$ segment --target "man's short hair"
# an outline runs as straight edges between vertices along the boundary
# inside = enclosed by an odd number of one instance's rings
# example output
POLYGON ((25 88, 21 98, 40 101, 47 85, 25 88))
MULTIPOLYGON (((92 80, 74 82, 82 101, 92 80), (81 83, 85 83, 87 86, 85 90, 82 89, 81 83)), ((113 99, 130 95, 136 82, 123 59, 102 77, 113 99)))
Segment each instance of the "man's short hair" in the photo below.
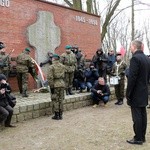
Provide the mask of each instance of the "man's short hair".
POLYGON ((142 42, 138 40, 134 40, 133 42, 132 40, 132 45, 135 45, 138 50, 142 50, 143 48, 143 43, 142 42))

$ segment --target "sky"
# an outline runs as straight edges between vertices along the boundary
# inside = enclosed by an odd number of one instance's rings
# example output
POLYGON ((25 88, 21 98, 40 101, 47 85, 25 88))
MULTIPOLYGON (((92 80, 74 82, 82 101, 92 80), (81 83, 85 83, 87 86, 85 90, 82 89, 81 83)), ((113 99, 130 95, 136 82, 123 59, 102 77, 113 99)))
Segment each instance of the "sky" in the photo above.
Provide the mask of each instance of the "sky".
MULTIPOLYGON (((150 0, 135 0, 136 2, 134 3, 139 3, 139 2, 148 4, 148 6, 143 4, 141 4, 135 5, 135 27, 136 29, 140 29, 143 30, 143 26, 145 25, 147 21, 149 21, 150 8, 150 0)), ((100 12, 103 12, 101 15, 105 15, 103 10, 104 10, 104 9, 107 5, 108 1, 107 3, 108 0, 98 0, 100 12)), ((125 8, 129 6, 131 6, 131 2, 133 1, 129 0, 121 0, 120 4, 118 8, 119 9, 125 8)), ((128 8, 124 11, 123 12, 127 17, 131 19, 131 8, 132 7, 128 8)), ((46 1, 56 2, 60 4, 64 4, 64 1, 62 0, 48 0, 46 1)), ((144 43, 145 47, 144 46, 145 52, 144 50, 145 54, 149 54, 148 47, 147 49, 146 43, 144 43)), ((83 0, 83 1, 85 5, 84 4, 84 9, 86 9, 86 0, 83 0)))

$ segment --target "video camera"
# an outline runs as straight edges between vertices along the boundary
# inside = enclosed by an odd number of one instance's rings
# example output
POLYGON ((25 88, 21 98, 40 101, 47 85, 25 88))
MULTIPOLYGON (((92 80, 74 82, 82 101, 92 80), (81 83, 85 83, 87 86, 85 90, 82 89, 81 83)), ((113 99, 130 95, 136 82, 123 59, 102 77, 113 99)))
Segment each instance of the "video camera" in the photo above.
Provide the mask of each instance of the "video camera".
POLYGON ((98 57, 97 61, 100 63, 104 62, 107 63, 108 61, 108 60, 101 57, 98 57))
POLYGON ((76 46, 72 46, 71 50, 74 54, 75 53, 77 49, 78 52, 78 47, 76 46))
POLYGON ((7 88, 7 84, 2 83, 1 85, 0 83, 0 89, 6 89, 7 88))

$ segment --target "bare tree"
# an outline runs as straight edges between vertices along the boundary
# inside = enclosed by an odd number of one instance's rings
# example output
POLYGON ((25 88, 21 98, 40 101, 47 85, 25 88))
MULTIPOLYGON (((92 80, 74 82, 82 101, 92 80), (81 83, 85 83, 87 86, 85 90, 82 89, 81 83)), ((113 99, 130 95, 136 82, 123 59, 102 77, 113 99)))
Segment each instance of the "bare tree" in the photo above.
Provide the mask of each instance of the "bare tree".
POLYGON ((107 32, 107 28, 111 19, 111 18, 113 15, 115 11, 121 0, 115 0, 115 3, 114 0, 111 0, 109 5, 105 20, 102 26, 101 40, 103 43, 103 40, 105 36, 105 35, 107 32))
POLYGON ((144 27, 145 35, 146 43, 150 54, 150 37, 149 34, 150 36, 150 31, 149 30, 150 26, 149 22, 150 20, 148 19, 146 23, 145 21, 144 27))
POLYGON ((68 0, 64 0, 68 5, 70 7, 78 10, 82 10, 82 0, 72 0, 72 2, 71 2, 68 0))

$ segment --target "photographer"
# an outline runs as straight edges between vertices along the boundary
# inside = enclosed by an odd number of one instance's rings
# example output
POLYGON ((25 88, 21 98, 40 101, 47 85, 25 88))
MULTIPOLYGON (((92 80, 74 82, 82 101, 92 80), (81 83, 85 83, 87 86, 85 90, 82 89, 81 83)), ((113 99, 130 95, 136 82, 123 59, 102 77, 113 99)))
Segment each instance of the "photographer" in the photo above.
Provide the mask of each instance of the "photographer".
POLYGON ((77 70, 75 71, 74 82, 76 86, 76 89, 80 89, 80 91, 78 92, 82 93, 83 89, 84 91, 86 87, 85 78, 85 72, 82 66, 79 66, 77 70))
POLYGON ((110 91, 109 87, 105 82, 104 78, 100 77, 98 79, 98 83, 95 84, 91 90, 92 93, 91 94, 93 101, 94 105, 93 106, 94 108, 98 106, 100 100, 103 101, 105 107, 108 101, 109 101, 110 91))
POLYGON ((0 85, 3 84, 5 84, 5 93, 7 100, 9 104, 12 108, 16 105, 16 97, 11 94, 12 90, 9 84, 8 82, 7 84, 7 79, 5 75, 4 74, 0 74, 0 85))
POLYGON ((86 84, 87 88, 87 92, 91 91, 90 90, 96 82, 99 76, 98 70, 95 68, 93 63, 92 63, 88 66, 90 67, 85 70, 86 84))
POLYGON ((93 56, 92 61, 94 64, 95 68, 97 68, 99 73, 100 78, 101 77, 105 77, 104 78, 106 82, 106 76, 107 66, 108 58, 107 57, 103 52, 102 48, 98 49, 97 48, 96 54, 93 56))
POLYGON ((47 54, 47 59, 43 62, 40 63, 40 67, 42 67, 47 64, 51 65, 52 63, 52 61, 53 53, 49 52, 47 54))
POLYGON ((1 127, 5 126, 6 127, 16 127, 10 124, 11 123, 11 119, 13 114, 13 109, 9 104, 8 100, 6 96, 6 92, 7 84, 2 83, 1 85, 0 83, 0 123, 1 127))

